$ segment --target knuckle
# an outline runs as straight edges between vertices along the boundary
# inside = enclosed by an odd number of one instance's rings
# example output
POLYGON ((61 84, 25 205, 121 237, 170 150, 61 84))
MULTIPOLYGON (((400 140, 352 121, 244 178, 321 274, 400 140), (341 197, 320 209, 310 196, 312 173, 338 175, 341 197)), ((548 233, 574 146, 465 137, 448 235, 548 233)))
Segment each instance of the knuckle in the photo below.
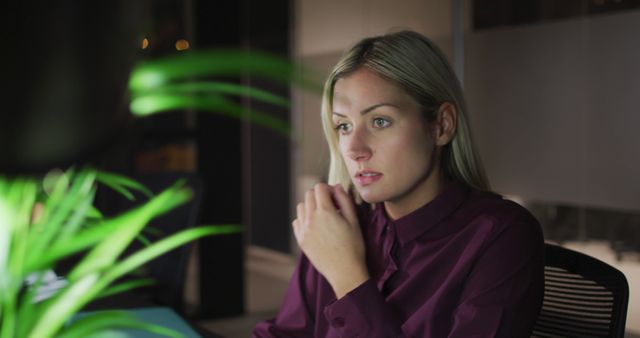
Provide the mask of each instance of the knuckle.
POLYGON ((315 184, 314 189, 316 191, 323 191, 327 189, 328 185, 324 183, 320 182, 315 184))

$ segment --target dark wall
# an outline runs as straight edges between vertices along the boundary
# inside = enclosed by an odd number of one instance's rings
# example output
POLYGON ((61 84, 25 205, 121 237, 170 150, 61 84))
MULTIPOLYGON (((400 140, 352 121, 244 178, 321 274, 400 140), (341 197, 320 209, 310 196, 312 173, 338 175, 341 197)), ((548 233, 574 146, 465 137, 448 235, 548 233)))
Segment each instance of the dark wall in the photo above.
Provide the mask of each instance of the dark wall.
MULTIPOLYGON (((203 208, 201 214, 201 224, 242 224, 243 207, 242 194, 243 189, 242 170, 242 126, 240 121, 209 113, 198 113, 197 122, 198 171, 204 184, 203 208)), ((202 317, 216 317, 236 315, 244 313, 244 234, 234 234, 201 239, 199 243, 200 285, 200 305, 199 312, 202 317)), ((195 2, 194 13, 195 31, 195 42, 198 48, 238 47, 242 42, 241 9, 242 2, 228 1, 210 1, 202 0, 195 2)))
MULTIPOLYGON (((205 316, 215 317, 238 314, 244 312, 244 244, 254 244, 285 252, 289 250, 289 140, 273 131, 244 122, 208 113, 198 113, 197 121, 198 171, 205 185, 201 221, 205 224, 243 224, 246 228, 244 234, 212 237, 200 241, 201 291, 201 313, 205 316)), ((284 56, 288 56, 289 1, 209 1, 199 0, 194 5, 195 39, 198 48, 220 48, 227 47, 266 51, 284 56)), ((249 76, 228 80, 259 87, 289 98, 289 88, 249 76)), ((289 121, 289 113, 287 109, 265 106, 255 102, 239 99, 244 104, 289 121)))
POLYGON ((76 0, 61 0, 52 2, 20 1, 4 1, 0 6, 0 42, 3 47, 0 57, 1 78, 0 101, 0 172, 15 174, 41 174, 52 168, 92 162, 117 138, 129 121, 125 94, 130 70, 140 57, 137 40, 143 25, 147 22, 145 1, 130 2, 122 0, 93 3, 76 0))
MULTIPOLYGON (((250 156, 250 184, 251 188, 250 203, 251 227, 249 240, 251 244, 287 253, 290 252, 289 242, 290 234, 290 139, 259 126, 249 125, 250 140, 248 140, 250 156)), ((285 57, 289 56, 290 3, 286 0, 277 1, 252 1, 248 7, 248 24, 249 44, 251 49, 265 51, 285 57)), ((251 81, 252 85, 266 89, 282 97, 290 98, 289 87, 252 77, 251 81)), ((290 121, 290 110, 255 102, 251 102, 252 108, 271 114, 286 121, 290 121)))
MULTIPOLYGON (((205 158, 200 161, 200 172, 204 175, 222 170, 229 179, 243 181, 232 191, 227 191, 227 197, 216 200, 213 196, 207 205, 237 204, 243 199, 247 208, 244 221, 249 222, 248 243, 284 252, 289 252, 289 212, 290 140, 264 127, 232 121, 223 121, 219 118, 200 114, 198 118, 199 140, 199 154, 205 158), (244 177, 233 177, 243 173, 236 167, 218 168, 223 163, 244 165, 244 177), (223 143, 226 149, 219 149, 223 143), (215 130, 216 135, 209 136, 215 130), (243 191, 245 196, 238 195, 243 191)), ((285 57, 289 56, 289 1, 285 0, 267 2, 245 0, 240 2, 230 1, 198 1, 196 8, 196 36, 198 47, 239 47, 251 50, 265 51, 285 57)), ((289 87, 250 76, 241 80, 258 88, 265 89, 289 99, 289 87)), ((244 101, 254 109, 271 114, 289 122, 289 110, 254 101, 244 101)), ((242 212, 229 205, 229 213, 239 217, 242 212)), ((220 182, 220 176, 212 175, 212 181, 220 182)))
POLYGON ((473 3, 473 11, 474 29, 479 30, 493 28, 503 26, 511 26, 558 20, 623 11, 634 10, 640 7, 640 1, 636 0, 597 1, 585 0, 564 0, 560 1, 554 0, 475 0, 473 3))

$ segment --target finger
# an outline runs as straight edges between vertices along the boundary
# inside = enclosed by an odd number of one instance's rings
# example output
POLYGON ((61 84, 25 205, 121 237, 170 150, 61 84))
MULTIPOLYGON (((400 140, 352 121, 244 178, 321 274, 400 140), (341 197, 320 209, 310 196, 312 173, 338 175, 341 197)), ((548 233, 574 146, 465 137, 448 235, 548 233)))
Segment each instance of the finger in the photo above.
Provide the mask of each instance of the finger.
POLYGON ((335 184, 337 185, 329 186, 331 195, 332 202, 335 208, 340 212, 340 206, 337 202, 336 197, 336 190, 340 184, 335 184))
POLYGON ((333 194, 329 185, 319 183, 314 187, 315 197, 318 208, 328 210, 332 210, 336 209, 331 196, 333 194))
POLYGON ((312 214, 316 209, 316 207, 315 194, 313 189, 310 190, 305 193, 305 220, 312 215, 312 214))
POLYGON ((299 202, 301 203, 298 203, 296 208, 297 216, 296 218, 299 220, 304 220, 305 214, 305 203, 299 202))
POLYGON ((294 238, 295 237, 298 244, 300 244, 301 238, 301 232, 300 225, 297 219, 292 222, 292 226, 294 234, 294 238))
POLYGON ((341 185, 337 185, 334 190, 334 198, 340 209, 342 214, 347 220, 350 224, 355 225, 359 224, 358 221, 357 215, 353 201, 350 195, 348 195, 341 185))

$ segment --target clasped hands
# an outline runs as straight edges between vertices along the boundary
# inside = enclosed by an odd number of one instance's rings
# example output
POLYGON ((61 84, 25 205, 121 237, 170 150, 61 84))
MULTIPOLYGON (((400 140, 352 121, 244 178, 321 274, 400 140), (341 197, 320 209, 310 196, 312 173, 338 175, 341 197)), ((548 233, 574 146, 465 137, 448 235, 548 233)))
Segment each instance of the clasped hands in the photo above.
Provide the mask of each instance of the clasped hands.
POLYGON ((305 200, 297 205, 297 217, 292 223, 295 237, 301 249, 313 265, 327 280, 332 287, 338 299, 342 297, 369 279, 365 257, 365 247, 354 204, 351 198, 340 185, 330 186, 319 182, 305 194, 305 200))

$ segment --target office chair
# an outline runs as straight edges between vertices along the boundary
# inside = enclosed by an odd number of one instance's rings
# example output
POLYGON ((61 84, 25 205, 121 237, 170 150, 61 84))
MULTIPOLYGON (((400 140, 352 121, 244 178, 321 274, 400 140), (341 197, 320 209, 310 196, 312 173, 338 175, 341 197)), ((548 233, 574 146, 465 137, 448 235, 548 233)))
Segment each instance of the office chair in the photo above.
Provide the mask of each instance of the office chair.
POLYGON ((629 288, 627 281, 623 273, 609 265, 588 255, 555 245, 545 243, 545 288, 543 306, 534 327, 532 337, 569 338, 624 337, 625 325, 627 312, 629 288))

